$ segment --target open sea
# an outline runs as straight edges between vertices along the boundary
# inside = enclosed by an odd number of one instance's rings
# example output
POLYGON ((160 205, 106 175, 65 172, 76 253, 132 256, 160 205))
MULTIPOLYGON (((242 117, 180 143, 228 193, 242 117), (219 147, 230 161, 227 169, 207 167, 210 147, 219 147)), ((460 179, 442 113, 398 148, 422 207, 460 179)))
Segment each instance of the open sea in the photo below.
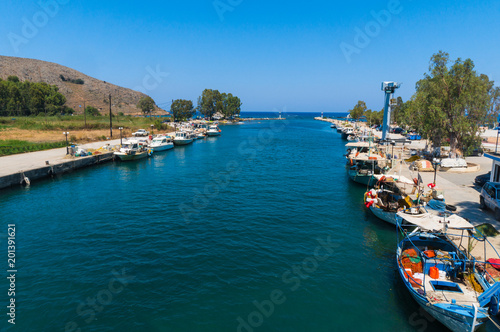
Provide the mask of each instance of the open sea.
MULTIPOLYGON (((247 122, 241 125, 221 126, 223 136, 196 141, 190 145, 159 153, 148 159, 134 162, 114 162, 34 183, 28 187, 0 191, 1 224, 0 241, 5 277, 7 273, 7 224, 16 224, 16 242, 15 327, 7 322, 9 281, 4 277, 0 285, 2 304, 0 331, 233 331, 242 332, 265 331, 441 331, 446 329, 423 312, 399 280, 395 266, 396 229, 372 216, 362 203, 364 187, 349 181, 344 168, 345 141, 327 123, 313 120, 314 113, 282 113, 288 120, 247 122)), ((243 116, 277 117, 277 113, 243 113, 243 116)), ((494 330, 489 322, 482 330, 494 330)))

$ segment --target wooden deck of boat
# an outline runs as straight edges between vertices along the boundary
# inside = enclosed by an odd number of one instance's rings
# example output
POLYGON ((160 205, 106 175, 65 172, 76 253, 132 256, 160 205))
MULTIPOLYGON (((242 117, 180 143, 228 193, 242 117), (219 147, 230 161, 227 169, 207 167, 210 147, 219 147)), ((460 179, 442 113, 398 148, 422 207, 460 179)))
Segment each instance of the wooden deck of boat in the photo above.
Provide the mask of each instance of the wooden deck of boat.
POLYGON ((438 291, 434 290, 430 282, 431 280, 435 280, 449 282, 453 282, 446 279, 441 278, 437 279, 432 279, 427 275, 424 282, 425 287, 426 291, 426 295, 428 299, 431 303, 438 303, 440 302, 451 303, 452 299, 456 300, 456 304, 471 305, 473 303, 477 303, 477 297, 481 294, 475 292, 473 288, 461 282, 460 283, 454 282, 459 286, 463 293, 456 292, 450 291, 438 291))

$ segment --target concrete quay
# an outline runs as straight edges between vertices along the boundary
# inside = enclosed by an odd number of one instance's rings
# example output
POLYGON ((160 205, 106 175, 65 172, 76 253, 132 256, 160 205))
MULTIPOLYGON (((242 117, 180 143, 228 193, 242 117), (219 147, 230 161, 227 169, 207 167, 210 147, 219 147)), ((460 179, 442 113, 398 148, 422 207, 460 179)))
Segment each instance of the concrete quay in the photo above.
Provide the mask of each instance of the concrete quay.
MULTIPOLYGON (((0 158, 0 189, 24 184, 23 181, 26 176, 32 182, 41 179, 73 171, 82 168, 106 162, 113 160, 113 152, 106 152, 96 155, 81 157, 74 157, 66 155, 66 148, 54 149, 34 152, 7 156, 0 158)), ((120 139, 108 141, 90 143, 79 146, 85 149, 91 148, 96 149, 109 144, 110 146, 120 144, 120 139)))

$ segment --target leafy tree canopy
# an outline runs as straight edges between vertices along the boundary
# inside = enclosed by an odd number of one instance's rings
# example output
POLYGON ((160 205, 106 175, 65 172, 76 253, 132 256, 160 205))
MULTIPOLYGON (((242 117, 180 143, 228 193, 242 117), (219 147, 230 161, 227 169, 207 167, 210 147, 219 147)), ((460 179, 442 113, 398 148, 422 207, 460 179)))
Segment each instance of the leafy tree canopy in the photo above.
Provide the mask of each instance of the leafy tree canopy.
POLYGON ((139 101, 137 105, 138 109, 139 107, 145 115, 152 112, 155 108, 155 104, 154 100, 151 97, 147 96, 143 96, 139 101))
POLYGON ((174 117, 174 120, 178 120, 183 121, 189 119, 190 117, 191 119, 194 114, 193 102, 190 100, 179 99, 172 101, 171 107, 171 111, 174 117))
POLYGON ((349 110, 350 115, 352 119, 358 120, 362 115, 363 117, 364 113, 367 109, 367 107, 364 101, 358 101, 358 103, 352 108, 354 109, 349 110))
POLYGON ((218 111, 222 111, 222 97, 219 91, 210 89, 205 89, 202 93, 201 99, 200 97, 198 107, 200 112, 206 117, 212 119, 213 115, 218 111))
POLYGON ((86 114, 92 116, 101 116, 101 115, 97 108, 90 106, 86 106, 85 111, 86 114))
POLYGON ((424 77, 416 83, 416 92, 408 106, 408 112, 413 114, 409 121, 411 125, 427 138, 431 140, 434 146, 440 146, 443 140, 449 140, 451 151, 453 157, 458 149, 467 149, 471 145, 476 145, 480 143, 479 130, 479 124, 484 123, 495 109, 495 100, 498 100, 498 89, 493 86, 494 82, 489 80, 487 76, 477 74, 474 68, 474 62, 470 59, 463 60, 459 58, 452 64, 450 64, 449 53, 440 51, 431 57, 429 71, 424 77))
POLYGON ((9 76, 7 80, 0 80, 0 116, 26 116, 42 114, 46 115, 67 114, 73 113, 73 110, 65 106, 66 100, 65 96, 58 92, 58 87, 54 85, 50 85, 46 83, 35 83, 28 81, 20 82, 17 76, 9 76))

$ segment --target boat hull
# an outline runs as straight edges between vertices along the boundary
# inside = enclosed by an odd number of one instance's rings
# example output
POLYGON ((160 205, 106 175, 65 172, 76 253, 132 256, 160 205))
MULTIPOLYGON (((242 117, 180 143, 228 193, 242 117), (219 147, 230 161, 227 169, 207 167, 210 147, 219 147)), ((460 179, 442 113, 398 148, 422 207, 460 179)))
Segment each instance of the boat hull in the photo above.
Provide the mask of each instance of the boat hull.
POLYGON ((144 152, 141 152, 133 154, 128 154, 120 152, 115 152, 114 155, 116 158, 122 161, 130 161, 142 159, 147 157, 148 155, 147 151, 142 151, 144 152))
POLYGON ((207 132, 207 135, 210 137, 220 136, 222 134, 219 132, 207 132))
POLYGON ((154 152, 158 152, 170 150, 170 149, 174 148, 174 146, 173 144, 170 144, 166 145, 156 146, 151 146, 154 152))
POLYGON ((378 207, 370 206, 369 208, 372 213, 377 217, 382 220, 387 222, 393 225, 397 225, 396 214, 395 212, 389 212, 379 208, 378 207))
POLYGON ((187 139, 174 139, 173 141, 174 145, 185 145, 189 144, 193 142, 193 139, 191 138, 187 139))
POLYGON ((372 187, 377 183, 378 179, 374 176, 370 174, 358 174, 358 172, 354 170, 348 170, 349 178, 353 181, 367 186, 372 187))
MULTIPOLYGON (((411 286, 409 282, 407 282, 403 275, 401 268, 398 268, 399 274, 414 300, 428 313, 452 331, 471 331, 473 319, 473 310, 465 311, 470 314, 461 314, 457 312, 463 308, 456 305, 446 304, 432 304, 423 297, 418 294, 411 286)), ((485 308, 478 308, 478 314, 476 318, 476 323, 474 331, 476 330, 484 323, 488 320, 488 316, 483 312, 485 308)))

